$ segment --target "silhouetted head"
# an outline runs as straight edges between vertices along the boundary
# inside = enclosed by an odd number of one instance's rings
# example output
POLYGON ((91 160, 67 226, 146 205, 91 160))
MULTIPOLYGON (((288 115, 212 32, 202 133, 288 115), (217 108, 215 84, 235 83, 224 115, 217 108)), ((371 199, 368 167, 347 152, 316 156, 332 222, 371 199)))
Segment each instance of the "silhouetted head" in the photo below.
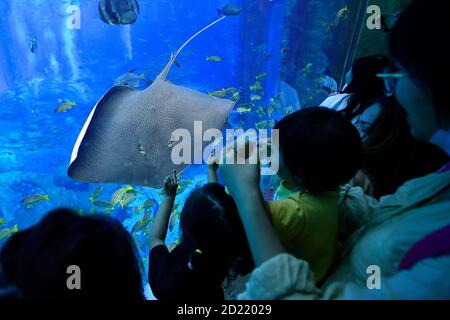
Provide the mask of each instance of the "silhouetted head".
POLYGON ((206 277, 222 280, 228 275, 230 268, 234 267, 236 272, 244 274, 251 271, 253 263, 251 259, 251 255, 244 230, 234 200, 225 191, 224 187, 218 184, 210 183, 196 190, 188 197, 182 211, 180 219, 180 224, 184 243, 188 246, 191 257, 191 263, 194 270, 200 270, 204 273, 206 277))
POLYGON ((407 75, 397 80, 395 93, 398 100, 407 113, 412 132, 415 137, 422 140, 429 140, 439 128, 448 130, 450 126, 450 99, 448 78, 450 73, 450 50, 446 42, 450 37, 450 25, 448 21, 448 17, 450 10, 450 1, 440 1, 432 2, 424 0, 415 0, 405 10, 394 27, 391 36, 391 51, 401 72, 405 72, 407 75))
POLYGON ((68 209, 59 209, 49 213, 37 224, 30 228, 13 235, 4 245, 0 252, 0 263, 5 281, 19 289, 22 299, 60 299, 64 300, 89 299, 109 299, 138 300, 143 299, 143 291, 140 266, 133 241, 129 234, 119 222, 110 218, 102 216, 89 216, 83 217, 68 209), (77 284, 76 279, 69 277, 78 273, 70 269, 70 265, 79 267, 81 289, 68 289, 68 281, 71 288, 77 284))
POLYGON ((377 100, 385 95, 385 88, 383 79, 377 77, 377 74, 381 73, 390 66, 389 58, 379 55, 374 55, 360 58, 354 61, 351 71, 347 74, 347 85, 343 91, 343 93, 351 94, 347 107, 343 111, 343 112, 349 120, 361 113, 370 106, 374 104, 377 100))
POLYGON ((274 126, 279 130, 280 169, 279 174, 281 178, 297 184, 303 189, 313 192, 320 192, 335 191, 339 186, 348 182, 356 173, 362 163, 362 146, 360 137, 355 127, 338 112, 322 107, 312 107, 297 111, 285 117, 274 126))

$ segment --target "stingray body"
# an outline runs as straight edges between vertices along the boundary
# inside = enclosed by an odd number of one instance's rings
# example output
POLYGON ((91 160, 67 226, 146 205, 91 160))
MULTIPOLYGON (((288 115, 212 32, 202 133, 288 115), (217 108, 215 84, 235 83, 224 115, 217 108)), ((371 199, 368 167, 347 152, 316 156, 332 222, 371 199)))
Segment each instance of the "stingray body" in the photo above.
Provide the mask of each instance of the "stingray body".
MULTIPOLYGON (((235 102, 210 96, 206 94, 184 87, 175 85, 165 80, 178 54, 192 39, 205 30, 223 19, 223 17, 200 31, 188 40, 171 58, 168 64, 147 90, 141 91, 122 86, 114 87, 107 92, 95 106, 84 125, 75 145, 67 174, 72 178, 86 182, 101 183, 116 183, 160 187, 165 176, 170 174, 174 168, 181 173, 189 164, 175 165, 171 158, 172 148, 172 133, 177 129, 186 129, 193 135, 195 121, 201 121, 203 130, 212 129, 222 129, 229 114, 233 109, 235 102)), ((191 158, 194 159, 194 143, 191 143, 191 158)))

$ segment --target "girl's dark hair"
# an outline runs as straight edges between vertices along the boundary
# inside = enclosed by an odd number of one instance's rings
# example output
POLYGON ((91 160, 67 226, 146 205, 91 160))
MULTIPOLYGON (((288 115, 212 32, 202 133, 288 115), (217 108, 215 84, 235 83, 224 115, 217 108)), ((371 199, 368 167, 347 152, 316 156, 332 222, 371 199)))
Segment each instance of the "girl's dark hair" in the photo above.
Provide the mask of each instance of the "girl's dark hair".
POLYGON ((364 112, 369 107, 375 103, 377 99, 384 96, 385 88, 383 79, 377 77, 376 75, 383 72, 390 64, 389 59, 381 55, 375 55, 356 59, 352 66, 352 79, 351 81, 342 93, 350 94, 346 108, 341 112, 350 120, 364 112))
POLYGON ((133 241, 130 235, 118 221, 102 216, 79 216, 73 211, 66 209, 58 209, 49 213, 37 224, 30 228, 13 235, 4 245, 0 252, 0 263, 4 279, 11 285, 18 289, 23 299, 60 299, 64 300, 83 299, 109 299, 140 300, 144 299, 141 273, 141 268, 133 241), (67 268, 72 265, 79 266, 81 273, 81 290, 69 290, 67 286, 67 280, 69 276, 67 268))
POLYGON ((320 192, 333 191, 350 180, 360 167, 362 160, 362 146, 359 134, 355 127, 338 112, 322 107, 312 107, 297 111, 285 117, 275 125, 275 129, 279 129, 280 151, 292 176, 298 179, 301 188, 314 192, 320 192))
POLYGON ((202 272, 203 276, 214 280, 223 281, 231 269, 241 274, 246 274, 253 269, 253 262, 244 229, 239 216, 235 202, 225 191, 224 187, 215 183, 210 183, 194 191, 187 199, 181 214, 180 223, 183 241, 187 246, 191 256, 191 260, 194 270, 202 272))
POLYGON ((450 49, 446 42, 450 37, 450 26, 448 17, 450 10, 450 1, 443 1, 414 0, 401 15, 392 32, 390 42, 390 46, 393 57, 401 66, 405 68, 415 81, 427 89, 432 97, 437 114, 439 120, 448 120, 450 117, 450 98, 448 81, 448 77, 450 73, 450 49))

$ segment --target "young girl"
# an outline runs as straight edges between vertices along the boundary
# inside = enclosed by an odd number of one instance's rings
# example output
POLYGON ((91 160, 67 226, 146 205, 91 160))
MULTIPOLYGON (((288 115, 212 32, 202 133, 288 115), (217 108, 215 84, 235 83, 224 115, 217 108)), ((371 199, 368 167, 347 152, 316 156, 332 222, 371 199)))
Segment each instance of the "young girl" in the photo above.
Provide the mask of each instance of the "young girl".
POLYGON ((169 252, 164 241, 178 186, 175 172, 164 180, 163 199, 153 225, 148 279, 154 296, 160 300, 217 301, 225 299, 222 284, 231 271, 244 274, 250 272, 252 267, 251 256, 244 231, 234 201, 225 191, 224 187, 216 183, 210 183, 194 191, 186 201, 181 213, 180 224, 182 235, 182 241, 173 251, 169 252))

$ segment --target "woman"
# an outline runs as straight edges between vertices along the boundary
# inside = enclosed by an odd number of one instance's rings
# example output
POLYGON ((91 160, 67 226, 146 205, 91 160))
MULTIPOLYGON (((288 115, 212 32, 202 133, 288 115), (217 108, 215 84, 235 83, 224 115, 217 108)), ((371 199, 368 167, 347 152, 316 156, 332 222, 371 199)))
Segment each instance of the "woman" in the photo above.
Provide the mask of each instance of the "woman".
MULTIPOLYGON (((257 267, 250 278, 241 299, 285 299, 289 298, 358 299, 450 299, 450 249, 448 236, 450 227, 450 164, 435 174, 407 182, 392 196, 383 198, 373 212, 362 212, 370 217, 348 240, 334 269, 320 289, 315 286, 308 264, 285 253, 271 226, 264 210, 261 193, 258 189, 259 174, 257 166, 247 165, 243 166, 223 165, 220 169, 229 189, 237 204, 257 267)), ((439 2, 439 7, 432 6, 427 0, 416 0, 402 14, 392 33, 391 44, 392 52, 400 68, 399 72, 383 74, 386 79, 395 80, 395 94, 407 113, 413 137, 431 141, 450 153, 450 117, 449 113, 450 99, 447 90, 447 76, 450 72, 449 48, 442 46, 442 40, 450 37, 450 32, 447 15, 450 10, 450 2, 439 2)))
POLYGON ((351 182, 352 185, 363 187, 365 193, 378 199, 385 195, 394 193, 400 185, 411 179, 429 174, 437 170, 448 161, 447 155, 437 147, 427 142, 416 139, 411 135, 405 112, 393 96, 393 92, 388 92, 385 87, 383 79, 377 76, 390 68, 391 64, 388 58, 380 55, 361 57, 353 63, 352 68, 346 76, 347 84, 341 93, 328 98, 320 105, 342 112, 354 125, 358 130, 364 145, 364 159, 361 171, 357 175, 351 182), (424 154, 429 156, 424 158, 424 154))

